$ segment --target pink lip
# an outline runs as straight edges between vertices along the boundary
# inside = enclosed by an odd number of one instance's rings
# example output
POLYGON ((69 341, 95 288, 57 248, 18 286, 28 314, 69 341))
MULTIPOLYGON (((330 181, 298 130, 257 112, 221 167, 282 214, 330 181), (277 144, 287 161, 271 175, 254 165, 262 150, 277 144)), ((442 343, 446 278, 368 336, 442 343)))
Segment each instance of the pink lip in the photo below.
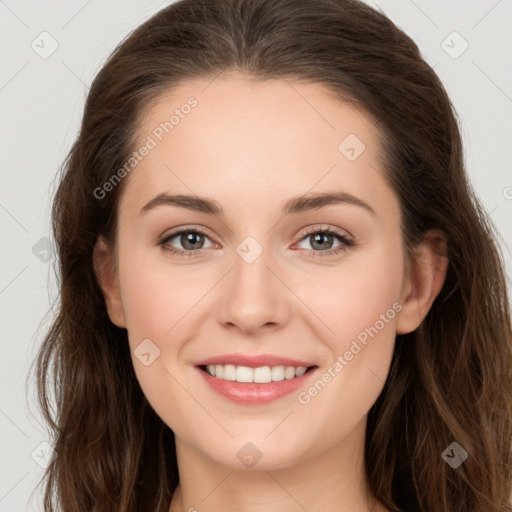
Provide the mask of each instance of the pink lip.
POLYGON ((308 367, 316 365, 314 363, 272 355, 264 354, 252 356, 241 354, 226 354, 202 360, 196 363, 196 366, 217 365, 232 364, 236 366, 245 366, 254 368, 266 366, 292 366, 296 367, 303 366, 308 367))
POLYGON ((230 356, 221 356, 202 361, 196 368, 210 388, 227 398, 238 403, 255 404, 262 404, 270 402, 297 390, 305 384, 318 369, 317 365, 301 376, 274 382, 264 383, 240 383, 236 381, 229 381, 210 376, 202 366, 209 364, 233 364, 251 367, 272 366, 304 366, 309 367, 314 366, 305 362, 274 356, 245 357, 240 355, 232 355, 230 356))

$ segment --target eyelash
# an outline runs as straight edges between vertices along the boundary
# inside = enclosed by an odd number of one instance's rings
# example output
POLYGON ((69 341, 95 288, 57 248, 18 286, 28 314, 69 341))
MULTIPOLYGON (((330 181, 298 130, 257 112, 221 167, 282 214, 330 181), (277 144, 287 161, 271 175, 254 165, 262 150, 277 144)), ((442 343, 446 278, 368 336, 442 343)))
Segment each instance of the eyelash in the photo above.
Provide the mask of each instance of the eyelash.
MULTIPOLYGON (((346 251, 348 247, 352 247, 356 244, 344 235, 330 228, 312 228, 303 235, 299 241, 299 242, 315 234, 323 234, 332 235, 338 239, 341 243, 339 247, 325 251, 320 251, 308 250, 312 252, 311 257, 326 257, 335 255, 343 251, 346 251)), ((171 233, 161 238, 157 243, 165 250, 173 254, 176 254, 182 256, 187 253, 188 257, 192 257, 203 249, 193 250, 185 250, 177 249, 171 246, 166 245, 171 240, 184 233, 192 233, 202 235, 209 238, 205 232, 199 228, 189 228, 185 227, 171 233)))

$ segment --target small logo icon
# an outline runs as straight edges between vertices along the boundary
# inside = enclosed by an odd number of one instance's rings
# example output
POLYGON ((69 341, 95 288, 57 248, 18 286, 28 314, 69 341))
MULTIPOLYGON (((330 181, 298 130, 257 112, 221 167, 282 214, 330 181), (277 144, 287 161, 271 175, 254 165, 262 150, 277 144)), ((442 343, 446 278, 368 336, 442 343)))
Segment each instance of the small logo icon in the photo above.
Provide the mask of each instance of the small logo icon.
POLYGON ((57 456, 57 452, 53 448, 48 442, 44 441, 37 446, 31 453, 31 457, 41 468, 46 469, 57 456))
POLYGON ((48 237, 42 237, 32 248, 32 252, 40 261, 44 263, 48 262, 51 258, 52 254, 50 241, 48 237))
POLYGON ((261 459, 262 455, 261 451, 251 442, 248 442, 238 451, 237 456, 242 463, 248 468, 252 467, 261 459))
POLYGON ((252 236, 248 236, 237 246, 236 251, 247 263, 251 263, 255 261, 263 252, 263 248, 252 236))
POLYGON ((152 364, 160 355, 160 350, 157 345, 153 343, 150 339, 145 339, 136 347, 134 351, 134 355, 140 360, 143 365, 148 366, 152 364))
POLYGON ((468 457, 468 453, 456 442, 453 442, 446 448, 442 454, 442 458, 454 469, 458 468, 468 457))
POLYGON ((466 39, 457 31, 452 31, 441 43, 441 48, 453 59, 457 59, 468 49, 469 45, 466 39))
POLYGON ((31 43, 31 48, 43 59, 47 59, 58 49, 59 45, 57 41, 52 35, 45 31, 42 31, 31 43))
POLYGON ((355 134, 351 133, 339 144, 338 149, 348 160, 352 162, 356 160, 365 150, 366 146, 355 134))

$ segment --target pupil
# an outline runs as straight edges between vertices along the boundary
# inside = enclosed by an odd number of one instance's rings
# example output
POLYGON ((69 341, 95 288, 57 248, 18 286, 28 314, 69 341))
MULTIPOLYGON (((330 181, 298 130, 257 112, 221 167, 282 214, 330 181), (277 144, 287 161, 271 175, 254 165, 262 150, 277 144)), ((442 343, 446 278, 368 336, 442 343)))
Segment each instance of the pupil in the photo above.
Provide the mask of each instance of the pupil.
MULTIPOLYGON (((317 234, 314 236, 315 242, 315 243, 320 242, 320 248, 324 248, 326 247, 322 247, 322 239, 328 238, 327 239, 333 238, 332 237, 332 235, 326 234, 317 234)), ((325 239, 324 242, 325 244, 325 239)))
POLYGON ((189 234, 185 235, 185 240, 184 247, 193 249, 194 242, 197 242, 197 240, 194 240, 195 238, 203 236, 197 233, 187 233, 189 234), (187 247, 187 244, 189 244, 193 247, 187 247))

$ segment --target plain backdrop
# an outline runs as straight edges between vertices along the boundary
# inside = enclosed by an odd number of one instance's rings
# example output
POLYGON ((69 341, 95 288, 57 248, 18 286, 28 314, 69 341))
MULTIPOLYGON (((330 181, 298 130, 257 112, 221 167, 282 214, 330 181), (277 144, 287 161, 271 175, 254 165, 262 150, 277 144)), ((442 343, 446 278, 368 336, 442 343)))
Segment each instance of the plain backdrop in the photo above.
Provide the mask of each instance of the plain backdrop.
MULTIPOLYGON (((57 293, 50 233, 50 204, 56 185, 54 181, 58 168, 77 134, 88 87, 111 51, 128 33, 169 2, 156 1, 98 0, 57 2, 48 0, 39 2, 0 0, 0 46, 2 50, 0 65, 0 224, 1 234, 0 297, 0 512, 42 511, 40 492, 29 499, 51 457, 51 443, 35 405, 33 384, 25 385, 28 370, 51 319, 47 314, 57 293)), ((424 57, 442 79, 460 117, 468 175, 501 236, 501 245, 510 277, 511 273, 512 153, 512 0, 379 0, 369 3, 382 10, 418 44, 424 57)))

